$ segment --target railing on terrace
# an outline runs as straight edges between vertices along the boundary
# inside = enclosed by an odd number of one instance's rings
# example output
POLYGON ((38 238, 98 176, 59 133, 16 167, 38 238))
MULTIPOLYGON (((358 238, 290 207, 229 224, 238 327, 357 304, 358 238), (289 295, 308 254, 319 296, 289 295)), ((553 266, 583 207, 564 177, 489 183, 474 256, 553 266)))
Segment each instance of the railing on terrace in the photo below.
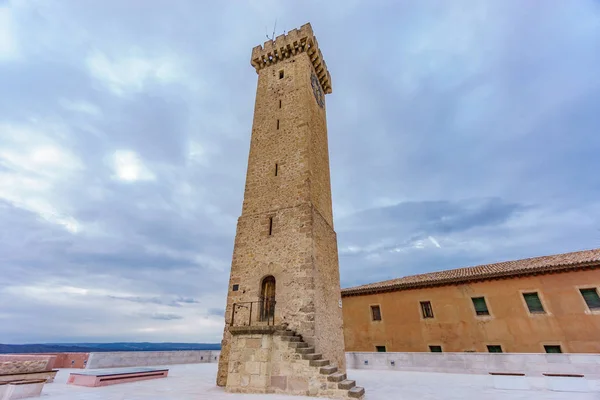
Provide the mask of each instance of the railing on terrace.
POLYGON ((231 326, 252 326, 265 325, 269 326, 274 325, 275 309, 276 301, 272 298, 261 298, 258 301, 234 303, 232 309, 231 326))

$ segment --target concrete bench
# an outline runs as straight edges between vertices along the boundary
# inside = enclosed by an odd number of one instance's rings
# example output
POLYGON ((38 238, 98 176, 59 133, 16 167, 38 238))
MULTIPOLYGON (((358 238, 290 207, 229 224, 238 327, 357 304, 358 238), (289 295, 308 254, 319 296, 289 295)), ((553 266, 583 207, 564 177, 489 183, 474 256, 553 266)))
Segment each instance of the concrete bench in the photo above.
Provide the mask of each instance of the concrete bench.
POLYGON ((589 392, 590 390, 589 385, 586 379, 581 379, 585 376, 582 374, 575 374, 567 373, 563 374, 557 373, 543 373, 543 374, 547 389, 552 391, 571 392, 589 392))
POLYGON ((497 376, 525 376, 525 374, 523 373, 505 372, 489 372, 490 375, 497 376))
POLYGON ((46 381, 45 379, 30 379, 26 380, 20 380, 4 382, 0 383, 0 400, 14 400, 35 397, 39 397, 46 381))
POLYGON ((104 386, 123 383, 152 379, 164 378, 168 376, 168 369, 144 368, 121 368, 117 369, 93 370, 81 372, 75 372, 71 373, 67 382, 74 385, 92 387, 104 386))
POLYGON ((529 380, 524 379, 525 375, 524 373, 514 372, 488 372, 492 377, 493 385, 492 385, 495 389, 510 390, 530 390, 529 380))
POLYGON ((53 382, 58 370, 49 370, 51 371, 29 372, 25 372, 8 374, 0 375, 0 383, 5 382, 21 380, 30 380, 45 379, 47 384, 53 382))

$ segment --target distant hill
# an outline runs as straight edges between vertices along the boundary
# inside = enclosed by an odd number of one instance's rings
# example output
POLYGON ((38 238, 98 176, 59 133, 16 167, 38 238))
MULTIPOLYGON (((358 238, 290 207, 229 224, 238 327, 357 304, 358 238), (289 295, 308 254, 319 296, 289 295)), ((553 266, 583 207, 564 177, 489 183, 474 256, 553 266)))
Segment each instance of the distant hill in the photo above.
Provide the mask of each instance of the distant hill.
POLYGON ((46 353, 69 352, 104 352, 127 351, 172 351, 195 350, 220 350, 220 344, 192 343, 152 343, 144 342, 140 343, 124 342, 118 342, 116 343, 73 343, 21 344, 17 345, 9 344, 0 344, 0 354, 31 353, 46 353))

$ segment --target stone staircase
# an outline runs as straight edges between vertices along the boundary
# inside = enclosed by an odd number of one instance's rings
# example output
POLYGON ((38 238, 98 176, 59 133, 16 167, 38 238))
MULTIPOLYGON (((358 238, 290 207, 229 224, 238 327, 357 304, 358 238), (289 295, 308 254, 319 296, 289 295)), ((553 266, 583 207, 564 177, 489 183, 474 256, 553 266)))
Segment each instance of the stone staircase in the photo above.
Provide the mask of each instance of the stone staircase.
POLYGON ((347 379, 346 374, 338 371, 336 366, 330 365, 330 361, 323 359, 322 354, 315 352, 315 348, 303 341, 302 336, 289 329, 285 329, 277 332, 281 337, 282 342, 288 342, 289 350, 293 352, 292 361, 306 363, 308 360, 308 366, 314 368, 317 377, 320 383, 320 388, 316 395, 320 397, 326 397, 344 399, 364 399, 365 391, 364 387, 356 386, 356 381, 347 379))

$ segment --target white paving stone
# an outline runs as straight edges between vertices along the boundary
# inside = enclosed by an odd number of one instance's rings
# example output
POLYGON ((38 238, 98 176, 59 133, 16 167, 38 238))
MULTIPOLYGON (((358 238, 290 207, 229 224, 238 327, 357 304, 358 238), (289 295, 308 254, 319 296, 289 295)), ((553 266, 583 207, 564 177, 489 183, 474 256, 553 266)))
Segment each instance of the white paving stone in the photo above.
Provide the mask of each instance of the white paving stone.
MULTIPOLYGON (((462 400, 466 399, 507 400, 599 400, 600 393, 586 393, 558 392, 546 390, 504 390, 494 389, 492 377, 484 375, 477 375, 367 370, 348 370, 348 376, 366 389, 367 393, 366 400, 462 400)), ((41 398, 51 400, 211 400, 261 399, 270 400, 314 399, 315 398, 278 395, 250 395, 225 393, 223 389, 215 386, 217 364, 188 364, 166 366, 170 370, 167 378, 114 385, 112 386, 91 388, 66 385, 66 381, 71 371, 82 371, 65 369, 58 372, 55 382, 44 386, 41 398)), ((543 378, 533 378, 531 388, 544 389, 543 378)), ((589 381, 591 388, 600 389, 600 382, 589 381)))

